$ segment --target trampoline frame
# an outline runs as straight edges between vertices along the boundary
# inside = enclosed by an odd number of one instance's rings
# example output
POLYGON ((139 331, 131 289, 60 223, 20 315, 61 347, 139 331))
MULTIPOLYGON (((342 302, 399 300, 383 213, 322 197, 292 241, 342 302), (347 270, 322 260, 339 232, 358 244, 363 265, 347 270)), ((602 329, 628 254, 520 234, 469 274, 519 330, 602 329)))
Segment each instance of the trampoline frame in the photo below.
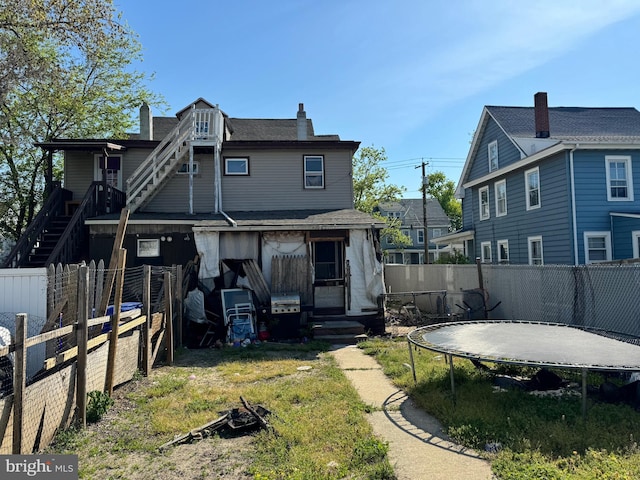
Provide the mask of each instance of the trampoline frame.
POLYGON ((436 330, 448 326, 471 324, 527 324, 571 328, 618 340, 622 337, 635 338, 631 336, 608 331, 565 324, 542 322, 506 320, 477 320, 469 321, 439 323, 416 328, 407 334, 407 341, 414 384, 417 384, 417 379, 412 346, 440 353, 445 356, 445 361, 449 363, 450 379, 453 403, 456 404, 453 357, 465 358, 472 360, 513 365, 545 367, 572 370, 580 370, 582 379, 581 385, 582 411, 583 418, 586 418, 587 410, 587 374, 589 370, 628 371, 638 371, 637 365, 633 367, 597 365, 579 365, 553 362, 500 358, 489 355, 484 356, 473 353, 442 347, 435 344, 424 342, 423 336, 424 332, 436 330))

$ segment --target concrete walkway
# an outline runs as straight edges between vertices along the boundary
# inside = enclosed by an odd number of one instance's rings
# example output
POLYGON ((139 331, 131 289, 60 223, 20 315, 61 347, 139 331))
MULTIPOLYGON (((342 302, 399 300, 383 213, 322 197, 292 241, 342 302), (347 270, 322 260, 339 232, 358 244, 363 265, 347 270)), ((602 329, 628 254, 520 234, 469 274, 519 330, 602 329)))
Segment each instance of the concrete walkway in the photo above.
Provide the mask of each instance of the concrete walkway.
POLYGON ((398 480, 487 480, 492 478, 489 463, 479 457, 476 452, 459 446, 448 441, 437 420, 415 407, 403 391, 394 386, 384 374, 380 365, 356 346, 335 346, 332 353, 340 367, 359 393, 363 402, 376 407, 376 411, 369 415, 369 420, 376 435, 389 442, 389 459, 395 470, 398 480))

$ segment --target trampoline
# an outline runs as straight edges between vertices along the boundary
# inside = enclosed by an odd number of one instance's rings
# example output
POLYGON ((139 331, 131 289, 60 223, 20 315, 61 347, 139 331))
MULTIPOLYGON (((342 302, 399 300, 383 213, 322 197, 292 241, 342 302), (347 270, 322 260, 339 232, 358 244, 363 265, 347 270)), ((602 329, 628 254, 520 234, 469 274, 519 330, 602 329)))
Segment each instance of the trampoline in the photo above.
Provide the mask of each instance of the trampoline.
POLYGON ((586 414, 586 379, 588 370, 627 371, 640 371, 640 346, 636 344, 639 339, 633 339, 636 343, 631 343, 632 338, 601 330, 589 329, 563 324, 523 321, 488 320, 442 323, 418 328, 410 332, 407 336, 414 381, 417 381, 411 345, 448 355, 450 359, 451 388, 455 398, 455 388, 453 373, 453 356, 479 361, 519 365, 582 370, 582 388, 583 414, 586 414), (631 341, 622 341, 621 337, 631 341))

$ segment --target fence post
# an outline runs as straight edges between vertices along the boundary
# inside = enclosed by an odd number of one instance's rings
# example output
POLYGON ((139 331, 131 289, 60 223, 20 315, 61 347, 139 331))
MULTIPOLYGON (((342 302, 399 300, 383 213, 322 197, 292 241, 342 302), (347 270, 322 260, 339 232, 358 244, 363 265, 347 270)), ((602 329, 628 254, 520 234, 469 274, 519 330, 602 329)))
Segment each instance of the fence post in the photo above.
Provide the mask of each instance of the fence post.
POLYGON ((484 290, 484 284, 482 270, 481 266, 482 264, 481 260, 478 256, 476 259, 477 272, 478 274, 479 289, 484 290))
POLYGON ((173 337, 173 314, 172 303, 173 305, 171 282, 171 272, 167 270, 164 274, 164 287, 165 309, 166 346, 167 350, 167 361, 168 365, 173 365, 173 356, 174 352, 173 337))
POLYGON ((23 426, 24 422, 23 418, 24 414, 23 408, 24 402, 24 396, 26 385, 26 351, 27 313, 16 314, 15 341, 14 370, 13 418, 13 433, 12 454, 21 454, 23 426))
POLYGON ((146 321, 143 328, 143 353, 142 364, 143 372, 145 376, 149 375, 152 367, 151 362, 152 349, 151 342, 151 322, 152 318, 151 305, 151 292, 150 288, 151 282, 151 265, 144 265, 143 284, 143 293, 142 291, 144 314, 146 317, 146 321))
POLYGON ((176 265, 176 285, 175 290, 177 317, 177 345, 182 347, 183 343, 183 288, 182 290, 183 282, 183 272, 182 265, 176 265))
POLYGON ((77 291, 78 295, 76 334, 76 341, 78 349, 78 353, 76 365, 76 425, 81 428, 86 428, 87 392, 87 369, 88 347, 88 328, 89 308, 89 281, 88 268, 82 265, 78 273, 77 291))
POLYGON ((121 308, 124 279, 125 266, 126 262, 126 249, 121 248, 118 252, 118 259, 116 277, 116 287, 114 299, 114 311, 111 320, 111 330, 109 338, 109 345, 105 385, 105 393, 112 397, 115 372, 115 367, 119 329, 120 312, 121 308))

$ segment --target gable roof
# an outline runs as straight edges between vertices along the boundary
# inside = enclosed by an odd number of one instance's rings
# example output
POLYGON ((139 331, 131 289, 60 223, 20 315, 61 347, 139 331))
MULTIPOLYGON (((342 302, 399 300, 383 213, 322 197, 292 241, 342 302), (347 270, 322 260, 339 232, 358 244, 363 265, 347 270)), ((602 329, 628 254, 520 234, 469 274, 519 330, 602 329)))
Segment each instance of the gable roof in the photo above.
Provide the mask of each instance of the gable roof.
MULTIPOLYGON (((640 111, 630 107, 620 108, 553 107, 548 109, 549 114, 550 138, 558 140, 571 141, 617 141, 626 140, 636 142, 640 139, 640 111)), ((536 138, 535 120, 535 112, 533 107, 520 107, 486 106, 488 112, 508 136, 513 137, 536 138)))
MULTIPOLYGON (((491 118, 520 152, 522 161, 539 159, 563 149, 573 148, 579 143, 582 148, 594 148, 610 145, 629 145, 640 146, 640 112, 632 107, 607 108, 595 107, 548 107, 549 138, 536 138, 535 107, 485 106, 476 129, 456 191, 456 196, 460 198, 465 195, 463 188, 487 126, 491 118)), ((499 175, 503 171, 499 169, 490 175, 499 175)))
MULTIPOLYGON (((399 201, 389 202, 383 202, 379 205, 379 209, 383 212, 404 212, 403 226, 423 226, 423 199, 400 199, 399 201)), ((433 198, 426 198, 427 214, 427 222, 428 226, 450 226, 450 220, 442 208, 437 199, 433 198)))

